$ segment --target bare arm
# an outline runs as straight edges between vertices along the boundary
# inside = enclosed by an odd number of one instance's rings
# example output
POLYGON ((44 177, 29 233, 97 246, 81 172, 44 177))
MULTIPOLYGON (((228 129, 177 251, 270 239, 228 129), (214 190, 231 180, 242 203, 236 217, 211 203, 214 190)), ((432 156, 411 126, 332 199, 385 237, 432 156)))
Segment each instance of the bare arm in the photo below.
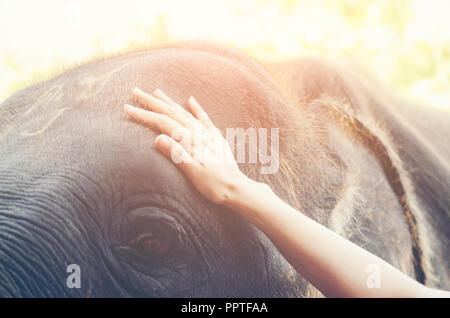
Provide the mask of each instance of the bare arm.
POLYGON ((197 102, 192 98, 188 101, 189 113, 157 89, 152 95, 135 88, 135 99, 150 110, 125 105, 125 111, 131 116, 149 126, 162 132, 155 140, 157 148, 176 164, 201 194, 213 202, 224 205, 241 214, 265 232, 282 254, 299 273, 309 281, 325 295, 333 297, 450 297, 449 292, 427 288, 409 277, 381 259, 326 228, 290 206, 279 198, 268 185, 256 182, 246 177, 239 169, 226 141, 197 102), (368 268, 373 268, 379 276, 379 286, 371 286, 368 282, 369 277, 368 268))
POLYGON ((277 197, 269 187, 263 184, 248 182, 238 187, 235 195, 225 204, 245 216, 266 233, 282 254, 299 273, 309 281, 325 295, 330 297, 449 297, 450 293, 427 288, 409 277, 381 259, 342 237, 296 210, 277 197), (379 285, 374 285, 369 282, 371 275, 379 275, 379 285), (368 269, 375 269, 374 273, 368 272, 368 269))

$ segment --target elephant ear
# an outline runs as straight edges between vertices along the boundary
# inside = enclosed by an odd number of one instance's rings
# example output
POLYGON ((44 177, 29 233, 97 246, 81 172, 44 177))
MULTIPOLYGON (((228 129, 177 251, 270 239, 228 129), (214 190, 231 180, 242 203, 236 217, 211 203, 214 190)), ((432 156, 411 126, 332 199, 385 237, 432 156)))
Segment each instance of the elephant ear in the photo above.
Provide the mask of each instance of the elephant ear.
POLYGON ((323 115, 322 122, 328 121, 340 126, 348 135, 352 141, 360 144, 370 151, 379 163, 402 209, 412 240, 412 251, 415 275, 418 280, 437 287, 436 276, 447 277, 449 272, 439 260, 448 258, 450 251, 447 244, 442 243, 448 242, 449 230, 440 224, 448 224, 450 205, 448 189, 450 188, 449 149, 444 149, 448 143, 444 141, 450 133, 448 114, 441 117, 435 111, 414 106, 394 95, 391 88, 385 86, 366 68, 352 61, 317 58, 300 58, 300 59, 268 65, 268 70, 281 85, 290 88, 288 98, 304 113, 311 113, 316 117, 323 115), (436 133, 443 134, 433 138, 436 133))
POLYGON ((408 175, 406 186, 410 204, 413 209, 417 219, 417 225, 422 246, 424 267, 427 271, 427 283, 431 286, 449 289, 449 284, 445 285, 441 282, 448 282, 450 278, 450 272, 447 264, 443 263, 441 259, 447 259, 450 254, 450 229, 447 225, 450 218, 450 145, 448 141, 450 134, 450 112, 419 104, 414 104, 395 95, 388 87, 377 81, 365 81, 360 77, 363 75, 354 74, 355 77, 359 76, 361 83, 360 90, 366 95, 371 97, 371 103, 367 105, 374 121, 382 122, 384 126, 389 128, 389 134, 404 170, 408 175))

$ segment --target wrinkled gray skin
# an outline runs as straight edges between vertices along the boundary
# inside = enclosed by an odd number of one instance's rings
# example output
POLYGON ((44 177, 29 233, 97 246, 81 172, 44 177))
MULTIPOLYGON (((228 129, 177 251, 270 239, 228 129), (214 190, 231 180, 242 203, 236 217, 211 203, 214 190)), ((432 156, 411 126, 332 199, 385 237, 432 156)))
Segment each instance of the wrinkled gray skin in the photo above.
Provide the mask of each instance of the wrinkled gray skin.
POLYGON ((193 189, 177 168, 153 148, 155 133, 126 117, 122 110, 124 103, 133 103, 131 93, 135 85, 149 92, 159 87, 182 105, 191 94, 202 104, 218 127, 280 127, 280 171, 273 175, 261 176, 255 163, 242 165, 243 172, 258 180, 268 182, 281 197, 308 215, 378 255, 413 277, 426 282, 430 286, 449 287, 449 163, 447 115, 433 116, 429 111, 419 116, 399 102, 364 85, 365 75, 358 76, 329 62, 315 59, 302 59, 287 63, 267 65, 266 69, 235 50, 206 43, 186 43, 176 46, 137 53, 87 64, 46 82, 19 91, 0 105, 0 297, 120 297, 124 296, 165 297, 239 296, 286 297, 314 296, 318 293, 291 268, 263 233, 233 212, 208 202, 193 189), (414 255, 412 232, 392 185, 376 151, 351 136, 338 117, 328 114, 324 97, 347 103, 357 113, 380 122, 392 133, 392 143, 411 178, 414 192, 407 197, 417 203, 422 217, 418 216, 421 256, 414 255), (68 264, 78 264, 81 269, 81 288, 67 288, 68 264), (420 118, 433 119, 433 124, 425 126, 420 118), (410 118, 407 125, 398 124, 410 118))

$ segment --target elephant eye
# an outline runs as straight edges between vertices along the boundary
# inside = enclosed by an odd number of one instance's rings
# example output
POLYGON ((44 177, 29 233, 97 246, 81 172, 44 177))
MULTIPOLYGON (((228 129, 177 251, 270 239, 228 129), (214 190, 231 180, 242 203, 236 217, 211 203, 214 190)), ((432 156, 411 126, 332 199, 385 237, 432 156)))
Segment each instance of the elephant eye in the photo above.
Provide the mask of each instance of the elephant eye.
POLYGON ((153 233, 143 233, 136 238, 130 242, 130 245, 141 253, 147 255, 156 256, 161 254, 165 252, 168 248, 168 244, 163 240, 159 237, 153 233))

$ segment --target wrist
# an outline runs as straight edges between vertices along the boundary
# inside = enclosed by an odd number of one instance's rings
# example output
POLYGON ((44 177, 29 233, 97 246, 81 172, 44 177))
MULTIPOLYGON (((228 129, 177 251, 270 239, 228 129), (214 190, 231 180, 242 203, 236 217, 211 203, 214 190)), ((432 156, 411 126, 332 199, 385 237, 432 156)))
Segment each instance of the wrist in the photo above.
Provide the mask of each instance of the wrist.
POLYGON ((241 212, 246 209, 247 206, 255 204, 251 202, 254 202, 259 200, 270 192, 272 192, 271 188, 265 183, 258 182, 243 175, 243 178, 234 182, 228 186, 228 190, 224 200, 222 204, 238 212, 241 212))

